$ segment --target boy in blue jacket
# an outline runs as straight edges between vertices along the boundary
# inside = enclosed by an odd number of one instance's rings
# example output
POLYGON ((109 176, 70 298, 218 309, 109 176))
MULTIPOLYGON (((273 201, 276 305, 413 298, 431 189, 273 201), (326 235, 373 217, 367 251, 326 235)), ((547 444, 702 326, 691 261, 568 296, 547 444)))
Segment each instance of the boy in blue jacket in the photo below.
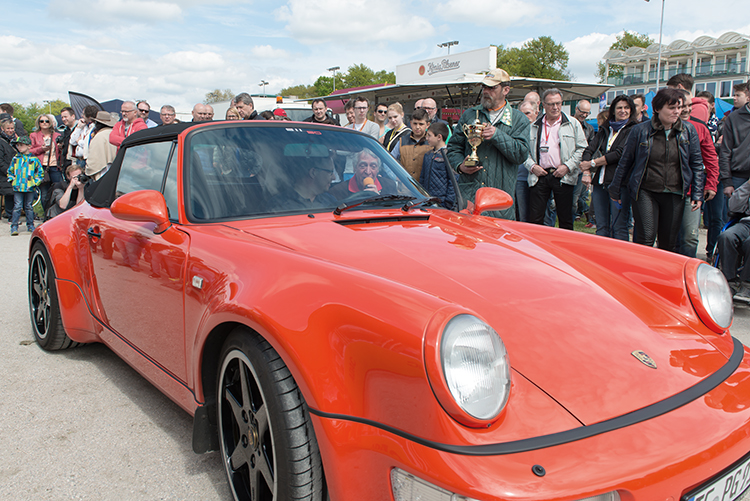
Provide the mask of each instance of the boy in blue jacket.
POLYGON ((419 181, 429 194, 440 199, 440 204, 447 209, 458 210, 456 202, 456 182, 453 172, 446 155, 446 142, 449 132, 448 127, 443 123, 437 122, 430 125, 425 136, 427 143, 432 147, 432 151, 424 155, 419 181))
POLYGON ((32 205, 35 197, 34 187, 38 186, 44 176, 43 168, 38 158, 29 154, 31 142, 29 136, 23 136, 12 140, 11 142, 18 152, 14 157, 7 171, 7 178, 14 191, 14 207, 11 220, 11 235, 18 236, 18 225, 22 206, 25 212, 27 228, 29 232, 34 231, 34 213, 32 205))

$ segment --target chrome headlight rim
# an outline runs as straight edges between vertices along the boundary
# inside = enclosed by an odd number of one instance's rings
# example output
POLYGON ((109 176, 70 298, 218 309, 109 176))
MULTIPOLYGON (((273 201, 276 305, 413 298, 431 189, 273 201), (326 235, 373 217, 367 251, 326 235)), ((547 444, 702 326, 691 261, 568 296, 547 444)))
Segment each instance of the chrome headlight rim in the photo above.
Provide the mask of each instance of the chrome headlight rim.
POLYGON ((706 263, 696 260, 690 260, 685 267, 685 279, 690 300, 696 312, 703 323, 716 333, 723 334, 729 329, 733 321, 733 307, 731 290, 722 272, 706 263))
POLYGON ((510 365, 505 347, 500 337, 485 320, 473 313, 452 305, 437 312, 428 324, 424 344, 425 367, 430 385, 439 403, 449 416, 462 425, 472 428, 486 428, 501 419, 505 408, 509 399, 511 386, 510 365), (491 415, 481 415, 473 414, 462 407, 452 392, 445 371, 442 349, 445 338, 445 332, 450 322, 459 317, 472 318, 474 322, 485 326, 488 332, 492 332, 503 351, 503 358, 502 363, 505 369, 504 389, 502 393, 502 402, 491 415))

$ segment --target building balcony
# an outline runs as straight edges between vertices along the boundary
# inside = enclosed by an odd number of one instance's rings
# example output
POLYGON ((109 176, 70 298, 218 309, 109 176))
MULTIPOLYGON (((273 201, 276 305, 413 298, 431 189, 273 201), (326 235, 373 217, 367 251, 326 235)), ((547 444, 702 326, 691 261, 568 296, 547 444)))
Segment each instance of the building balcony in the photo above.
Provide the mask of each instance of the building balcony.
MULTIPOLYGON (((738 75, 745 76, 749 75, 744 61, 740 64, 735 62, 727 63, 722 63, 713 65, 707 64, 700 64, 696 66, 695 71, 691 72, 688 68, 673 66, 665 67, 661 68, 661 73, 660 82, 664 82, 676 74, 686 72, 690 73, 697 79, 701 79, 715 77, 719 78, 738 75)), ((643 72, 633 73, 622 76, 611 76, 607 78, 607 83, 616 86, 628 86, 651 83, 655 83, 656 79, 656 70, 650 70, 647 75, 643 72)))

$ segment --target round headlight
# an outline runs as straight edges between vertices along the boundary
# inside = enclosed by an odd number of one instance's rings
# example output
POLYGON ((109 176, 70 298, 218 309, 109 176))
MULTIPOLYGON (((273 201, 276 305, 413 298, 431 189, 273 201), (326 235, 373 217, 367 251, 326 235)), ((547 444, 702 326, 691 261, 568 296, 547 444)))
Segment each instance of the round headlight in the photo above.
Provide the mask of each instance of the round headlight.
POLYGON ((733 318, 733 311, 732 294, 728 284, 723 274, 717 269, 702 262, 697 268, 696 279, 701 301, 707 313, 716 324, 723 329, 727 329, 731 325, 733 318))
POLYGON ((450 393, 462 410, 476 419, 486 420, 495 418, 503 408, 508 398, 510 387, 510 366, 506 350, 500 337, 488 324, 471 315, 463 314, 455 317, 448 322, 443 333, 440 350, 443 372, 450 393))

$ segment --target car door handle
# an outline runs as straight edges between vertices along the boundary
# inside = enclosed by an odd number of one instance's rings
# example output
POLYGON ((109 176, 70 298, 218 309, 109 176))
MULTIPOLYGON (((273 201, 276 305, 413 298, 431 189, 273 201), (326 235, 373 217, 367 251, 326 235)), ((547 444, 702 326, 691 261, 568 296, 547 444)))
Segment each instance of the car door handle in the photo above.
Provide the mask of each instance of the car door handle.
POLYGON ((88 228, 87 233, 88 236, 94 238, 101 238, 101 233, 96 233, 92 227, 88 228))

